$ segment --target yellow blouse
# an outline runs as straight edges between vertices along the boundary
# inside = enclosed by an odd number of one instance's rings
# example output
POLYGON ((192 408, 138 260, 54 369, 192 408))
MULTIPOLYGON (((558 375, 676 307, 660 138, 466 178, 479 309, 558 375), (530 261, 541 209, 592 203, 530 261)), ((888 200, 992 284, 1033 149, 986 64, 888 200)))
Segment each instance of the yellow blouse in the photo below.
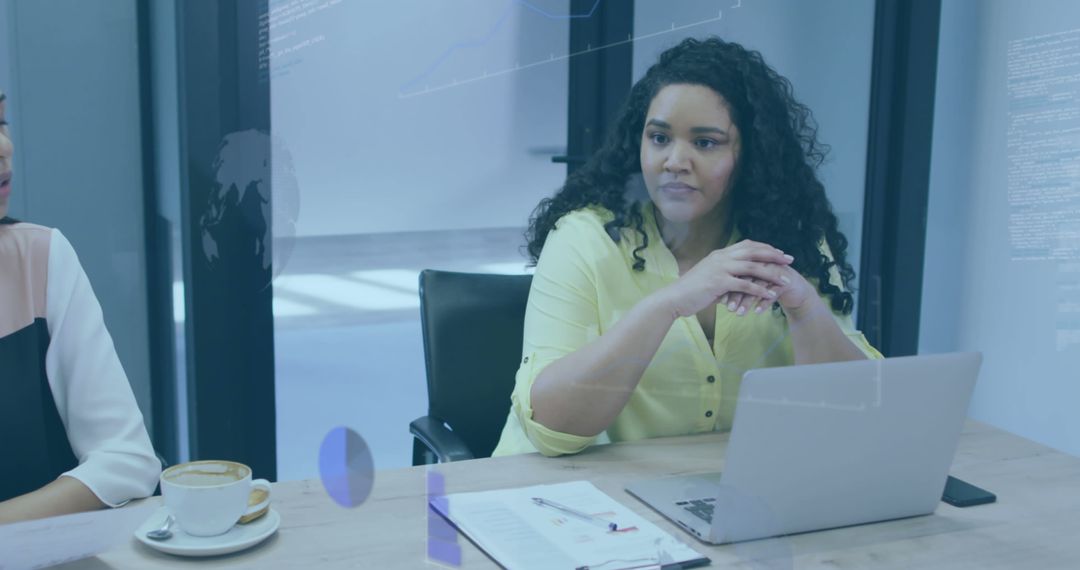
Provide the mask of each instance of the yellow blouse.
MULTIPOLYGON (((618 244, 609 236, 602 225, 614 217, 608 210, 593 206, 564 215, 549 234, 535 270, 525 316, 522 361, 511 398, 511 409, 493 456, 539 451, 548 456, 577 453, 592 444, 731 429, 741 377, 748 369, 792 365, 794 357, 786 319, 777 311, 768 310, 739 317, 717 306, 712 349, 696 316, 676 319, 626 405, 606 431, 592 438, 554 431, 533 420, 530 393, 533 382, 545 366, 578 349, 604 333, 642 299, 680 277, 676 260, 661 238, 650 202, 641 207, 649 246, 639 253, 645 260, 644 271, 633 271, 633 251, 641 242, 636 230, 623 228, 618 244)), ((841 329, 869 358, 883 358, 853 326, 850 316, 833 313, 841 329)), ((843 287, 838 271, 833 266, 830 282, 843 287)), ((823 241, 821 251, 831 259, 831 253, 823 241)), ((730 244, 742 237, 733 234, 730 244)))

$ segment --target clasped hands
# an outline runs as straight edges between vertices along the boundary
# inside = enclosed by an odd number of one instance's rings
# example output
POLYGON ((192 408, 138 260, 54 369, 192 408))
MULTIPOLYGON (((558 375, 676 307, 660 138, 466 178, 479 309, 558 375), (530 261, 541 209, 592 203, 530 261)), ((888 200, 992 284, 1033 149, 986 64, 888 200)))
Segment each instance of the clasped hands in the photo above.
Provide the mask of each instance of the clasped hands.
POLYGON ((744 240, 723 249, 714 250, 672 284, 662 291, 668 304, 680 318, 695 314, 716 303, 720 303, 730 311, 742 316, 752 311, 761 313, 774 302, 778 302, 788 316, 797 316, 819 300, 814 287, 797 271, 792 268, 793 257, 767 244, 748 240, 744 240))

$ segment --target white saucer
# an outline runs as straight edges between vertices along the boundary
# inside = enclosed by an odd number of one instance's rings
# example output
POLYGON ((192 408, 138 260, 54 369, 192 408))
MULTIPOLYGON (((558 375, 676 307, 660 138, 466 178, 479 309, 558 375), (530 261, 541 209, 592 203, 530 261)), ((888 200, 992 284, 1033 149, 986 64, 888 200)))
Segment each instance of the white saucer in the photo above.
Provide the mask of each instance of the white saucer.
POLYGON ((145 537, 148 531, 161 527, 169 513, 168 508, 161 506, 135 531, 135 538, 151 548, 174 555, 200 557, 226 554, 236 552, 253 546, 263 541, 274 533, 280 525, 280 515, 272 508, 263 516, 247 524, 238 524, 224 534, 211 537, 197 537, 186 534, 174 523, 172 527, 173 537, 164 541, 155 541, 145 537))

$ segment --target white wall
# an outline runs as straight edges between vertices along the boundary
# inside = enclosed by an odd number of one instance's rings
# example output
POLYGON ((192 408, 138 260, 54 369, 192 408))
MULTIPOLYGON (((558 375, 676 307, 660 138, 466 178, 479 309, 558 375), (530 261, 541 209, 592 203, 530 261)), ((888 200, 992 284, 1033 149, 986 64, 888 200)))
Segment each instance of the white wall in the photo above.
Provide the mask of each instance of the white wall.
POLYGON ((792 82, 797 99, 810 107, 819 125, 819 139, 833 148, 819 174, 839 220, 841 230, 849 240, 849 261, 858 273, 861 248, 862 216, 864 196, 874 18, 874 3, 868 0, 819 0, 811 2, 800 0, 672 0, 635 0, 635 36, 659 34, 634 44, 634 78, 640 78, 663 50, 688 37, 718 36, 761 52, 767 63, 792 82), (673 26, 686 28, 667 33, 673 26), (698 23, 719 17, 719 21, 698 23))
POLYGON ((518 2, 411 0, 388 2, 340 2, 310 14, 294 12, 299 0, 273 0, 271 7, 272 103, 272 131, 292 155, 300 196, 297 236, 526 226, 529 213, 541 198, 554 192, 564 182, 565 166, 550 163, 550 154, 562 154, 566 141, 568 62, 547 60, 567 54, 569 1, 518 2), (455 82, 462 85, 410 98, 398 96, 455 82), (494 76, 518 64, 524 66, 539 62, 535 66, 494 76), (487 72, 491 78, 471 80, 487 72))
MULTIPOLYGON (((919 352, 930 353, 963 350, 982 350, 984 362, 970 411, 972 417, 1076 455, 1080 455, 1080 345, 1073 337, 1080 324, 1080 267, 1073 253, 1058 259, 1034 260, 1010 235, 1023 208, 1009 201, 1018 197, 1015 161, 1031 142, 1018 143, 1015 117, 1026 109, 1009 96, 1009 42, 1080 28, 1080 5, 1070 0, 1043 0, 1028 2, 944 0, 942 15, 919 352)), ((1080 221, 1080 159, 1072 158, 1067 190, 1062 204, 1043 207, 1067 213, 1065 222, 1049 228, 1051 241, 1065 244, 1068 230, 1080 221)), ((1066 52, 1072 54, 1065 74, 1080 72, 1080 48, 1075 40, 1066 52)), ((1036 129, 1080 126, 1076 118, 1044 124, 1036 129)), ((1064 94, 1077 93, 1080 83, 1075 77, 1064 84, 1064 94)), ((1064 100, 1061 109, 1080 111, 1080 100, 1064 100)), ((1080 149, 1080 134, 1067 134, 1072 149, 1080 149)), ((1050 162, 1037 168, 1049 172, 1050 162)))

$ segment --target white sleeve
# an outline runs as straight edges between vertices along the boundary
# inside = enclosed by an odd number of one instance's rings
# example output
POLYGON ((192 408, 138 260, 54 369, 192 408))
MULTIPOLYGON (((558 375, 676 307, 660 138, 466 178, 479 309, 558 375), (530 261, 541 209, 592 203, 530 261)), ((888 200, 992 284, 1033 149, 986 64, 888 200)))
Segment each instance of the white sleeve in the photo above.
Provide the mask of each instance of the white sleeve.
POLYGON ((161 467, 153 449, 135 398, 104 323, 100 305, 71 245, 59 231, 53 229, 49 252, 46 303, 46 317, 51 340, 46 356, 46 372, 54 399, 73 451, 79 462, 77 467, 63 474, 77 479, 87 486, 102 502, 110 506, 118 506, 131 499, 146 497, 154 491, 161 467))

